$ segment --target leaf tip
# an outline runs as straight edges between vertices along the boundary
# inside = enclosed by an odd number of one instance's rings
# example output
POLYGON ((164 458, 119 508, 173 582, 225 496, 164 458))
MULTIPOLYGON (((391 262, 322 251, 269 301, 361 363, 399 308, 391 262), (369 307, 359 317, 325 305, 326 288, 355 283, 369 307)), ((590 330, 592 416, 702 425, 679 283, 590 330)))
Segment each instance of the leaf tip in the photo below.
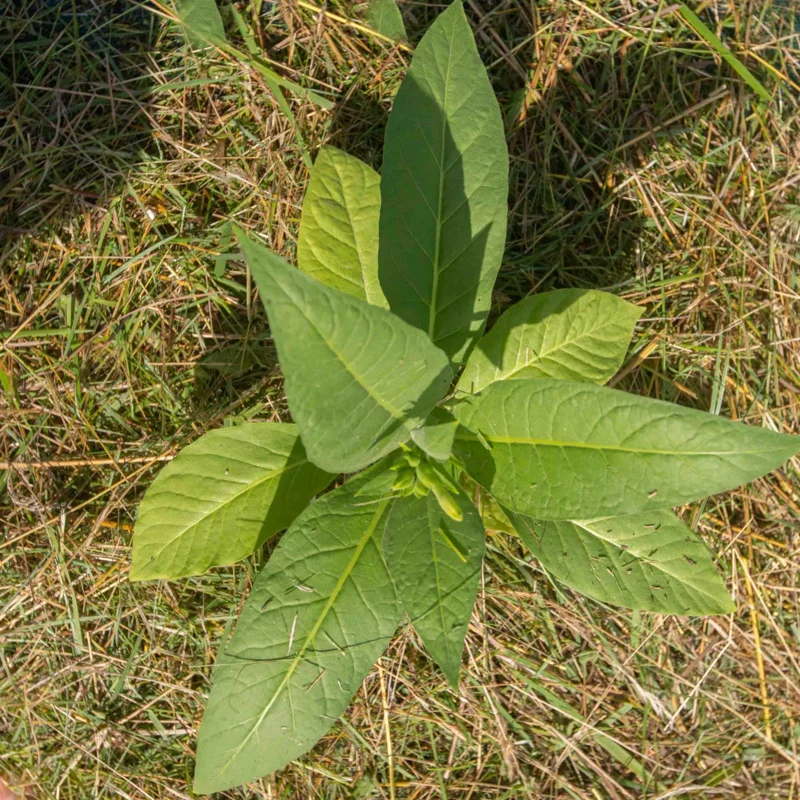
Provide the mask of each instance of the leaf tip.
POLYGON ((211 794, 215 791, 218 791, 213 786, 212 782, 206 778, 206 776, 200 774, 199 769, 196 767, 192 788, 193 793, 197 795, 207 795, 211 794))
POLYGON ((143 575, 131 566, 129 573, 128 578, 130 582, 141 582, 147 580, 147 576, 143 575))
POLYGON ((158 576, 153 575, 151 570, 148 569, 151 559, 144 559, 136 548, 134 550, 129 570, 128 576, 129 582, 140 582, 153 579, 158 576))
POLYGON ((732 596, 725 591, 725 599, 720 601, 720 610, 716 613, 724 615, 735 612, 737 608, 736 602, 732 596))
POLYGON ((225 767, 220 760, 219 752, 208 747, 208 740, 203 737, 202 722, 198 742, 192 788, 193 794, 206 796, 245 784, 247 780, 242 778, 238 779, 234 776, 225 777, 225 767))
POLYGON ((448 684, 453 691, 457 692, 459 687, 460 664, 456 665, 440 665, 443 671, 448 684))
POLYGON ((130 582, 140 582, 165 579, 184 577, 183 575, 168 575, 163 572, 156 569, 148 562, 142 563, 137 563, 138 560, 134 558, 131 564, 129 571, 128 578, 130 582))
POLYGON ((251 239, 242 227, 235 223, 232 223, 231 229, 233 234, 237 241, 240 247, 243 247, 250 243, 251 243, 251 239))

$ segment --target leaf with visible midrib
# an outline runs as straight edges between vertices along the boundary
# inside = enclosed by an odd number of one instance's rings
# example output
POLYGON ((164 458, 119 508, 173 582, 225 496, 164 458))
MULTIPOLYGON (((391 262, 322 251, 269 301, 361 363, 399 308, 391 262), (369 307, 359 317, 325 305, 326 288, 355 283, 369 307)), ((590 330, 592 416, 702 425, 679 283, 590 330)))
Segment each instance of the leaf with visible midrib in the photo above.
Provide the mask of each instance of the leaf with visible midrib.
POLYGON ((460 424, 453 453, 462 460, 469 474, 507 508, 540 519, 583 519, 627 514, 680 505, 738 486, 779 466, 800 449, 800 438, 725 420, 715 415, 590 384, 544 379, 495 382, 452 409, 460 424))
POLYGON ((315 279, 341 291, 382 307, 388 306, 378 281, 378 228, 380 209, 380 177, 368 165, 336 148, 325 145, 320 151, 314 164, 303 205, 298 242, 298 267, 315 279))
POLYGON ((408 439, 411 430, 421 425, 430 411, 446 392, 452 378, 446 355, 435 347, 425 335, 388 312, 311 279, 263 247, 240 235, 239 241, 267 309, 271 332, 275 339, 286 384, 286 397, 311 462, 329 472, 355 472, 386 454, 408 439))
POLYGON ((381 285, 393 313, 422 330, 456 363, 462 363, 471 345, 482 332, 490 305, 492 288, 502 259, 507 218, 508 156, 500 111, 460 2, 455 2, 437 18, 416 49, 410 68, 396 97, 386 131, 381 186, 379 273, 381 285))
POLYGON ((159 473, 140 505, 133 538, 133 559, 130 574, 130 580, 173 578, 201 574, 211 567, 231 564, 249 555, 270 536, 287 526, 315 495, 329 484, 333 477, 308 461, 295 425, 276 423, 246 423, 238 426, 211 431, 184 449, 159 473))
POLYGON ((384 549, 388 566, 405 610, 432 657, 442 669, 450 685, 457 686, 464 640, 478 588, 480 568, 484 551, 484 531, 479 515, 467 496, 460 492, 455 499, 464 516, 460 522, 454 521, 443 512, 432 492, 423 498, 411 497, 396 500, 387 519, 384 537, 384 549))
POLYGON ((389 642, 402 615, 381 551, 383 528, 392 500, 357 496, 356 492, 376 472, 372 469, 318 500, 297 518, 258 577, 244 607, 233 636, 214 671, 213 684, 199 734, 194 791, 201 793, 220 791, 252 781, 286 765, 310 749, 346 709, 362 681, 389 642))
POLYGON ((628 608, 687 615, 728 614, 735 606, 714 566, 708 550, 698 536, 669 510, 659 510, 641 514, 584 521, 544 521, 508 511, 517 532, 536 558, 556 577, 569 586, 594 599, 628 608))
POLYGON ((508 309, 474 349, 456 386, 459 393, 477 393, 494 381, 546 377, 603 384, 609 380, 619 368, 626 354, 635 324, 641 314, 641 309, 609 293, 592 290, 563 289, 528 297, 508 309))

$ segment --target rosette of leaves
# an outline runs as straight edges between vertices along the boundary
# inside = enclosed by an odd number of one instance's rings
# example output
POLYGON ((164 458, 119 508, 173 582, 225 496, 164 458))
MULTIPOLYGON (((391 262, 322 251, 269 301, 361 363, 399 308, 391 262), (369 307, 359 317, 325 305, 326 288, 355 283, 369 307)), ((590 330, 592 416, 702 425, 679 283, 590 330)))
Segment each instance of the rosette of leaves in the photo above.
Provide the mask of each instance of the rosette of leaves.
POLYGON ((288 527, 254 585, 229 642, 219 657, 199 735, 195 790, 211 793, 272 773, 309 750, 336 721, 406 616, 452 686, 456 685, 484 550, 484 524, 515 532, 550 574, 589 597, 630 608, 691 615, 724 614, 734 606, 704 544, 670 509, 737 486, 777 467, 798 451, 798 438, 604 387, 623 361, 640 310, 611 294, 566 289, 528 297, 508 309, 484 336, 491 292, 503 255, 507 212, 508 160, 501 115, 460 1, 438 17, 419 45, 394 104, 386 133, 382 175, 344 152, 324 146, 313 167, 302 213, 296 268, 240 232, 240 245, 264 303, 279 356, 294 424, 249 423, 208 433, 180 453, 157 477, 141 504, 134 535, 131 579, 178 578, 243 559, 272 535, 288 527))

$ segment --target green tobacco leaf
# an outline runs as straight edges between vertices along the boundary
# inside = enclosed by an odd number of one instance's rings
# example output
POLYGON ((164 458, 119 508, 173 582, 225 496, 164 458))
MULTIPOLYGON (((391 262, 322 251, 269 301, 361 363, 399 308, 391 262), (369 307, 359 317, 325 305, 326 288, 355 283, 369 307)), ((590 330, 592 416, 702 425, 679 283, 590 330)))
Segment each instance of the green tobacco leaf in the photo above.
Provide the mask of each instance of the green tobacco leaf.
POLYGON ((378 280, 378 229, 381 197, 379 175, 366 164, 336 148, 325 146, 320 150, 313 167, 307 192, 304 200, 298 242, 298 267, 313 278, 334 288, 378 306, 388 307, 378 280))
POLYGON ((442 669, 450 685, 457 686, 464 640, 476 595, 484 549, 484 531, 479 515, 467 496, 459 491, 456 501, 463 514, 463 519, 457 523, 443 512, 432 492, 423 498, 412 496, 395 501, 386 524, 383 546, 388 566, 404 608, 416 630, 433 658, 442 669))
POLYGON ((730 613, 735 606, 714 566, 709 551, 699 537, 669 510, 656 510, 648 513, 587 521, 542 521, 520 514, 508 513, 520 537, 542 565, 565 584, 594 599, 628 608, 699 616, 730 613))
POLYGON ((491 292, 503 254, 507 216, 508 158, 500 110, 478 52, 461 2, 455 2, 439 16, 416 49, 412 63, 395 100, 386 132, 381 188, 379 267, 380 281, 392 311, 411 324, 423 330, 456 363, 463 363, 469 348, 482 331, 490 305, 491 292))
POLYGON ((262 246, 240 234, 239 241, 264 302, 286 382, 286 396, 310 459, 321 468, 333 472, 354 472, 385 455, 409 438, 411 429, 421 426, 428 414, 445 393, 453 377, 446 357, 425 335, 388 312, 319 283, 291 266, 262 246))
POLYGON ((453 453, 463 461, 468 473, 508 509, 542 519, 581 519, 622 515, 681 505, 740 485, 777 467, 800 450, 800 438, 735 423, 707 413, 598 386, 548 379, 532 379, 492 383, 479 395, 469 397, 453 409, 460 424, 453 453))
POLYGON ((452 452, 453 442, 458 425, 458 421, 445 408, 437 407, 432 410, 423 427, 412 430, 411 437, 414 443, 428 455, 436 460, 444 462, 448 460, 452 452))
POLYGON ((382 553, 383 528, 392 500, 370 501, 356 498, 356 492, 374 470, 323 496, 297 518, 256 580, 232 638, 214 671, 212 689, 199 733, 195 788, 199 794, 220 791, 254 780, 286 765, 310 749, 347 707, 371 667, 384 650, 403 616, 382 553))
POLYGON ((477 393, 494 381, 546 377, 603 384, 615 374, 625 357, 635 324, 641 314, 641 309, 607 292, 566 289, 544 293, 524 299, 507 310, 473 351, 457 385, 457 391, 470 394, 477 393))
POLYGON ((270 536, 288 526, 314 496, 331 482, 332 477, 308 461, 295 425, 275 423, 246 423, 239 426, 211 431, 181 451, 177 457, 161 471, 147 492, 140 506, 133 537, 133 557, 130 580, 170 578, 201 574, 211 567, 231 564, 249 555, 270 536))
POLYGON ((376 32, 396 41, 407 41, 407 34, 401 13, 395 0, 370 0, 365 18, 367 25, 376 32))
POLYGON ((181 4, 179 10, 179 17, 184 27, 186 35, 192 46, 197 49, 226 42, 226 38, 222 19, 215 0, 185 0, 181 4))

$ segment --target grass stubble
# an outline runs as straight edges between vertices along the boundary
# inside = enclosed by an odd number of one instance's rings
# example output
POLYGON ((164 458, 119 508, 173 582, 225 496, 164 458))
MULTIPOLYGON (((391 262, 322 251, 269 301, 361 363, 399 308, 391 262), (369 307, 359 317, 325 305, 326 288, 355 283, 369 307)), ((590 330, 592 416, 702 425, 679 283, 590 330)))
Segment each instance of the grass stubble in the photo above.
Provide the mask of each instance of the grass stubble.
MULTIPOLYGON (((325 12, 298 0, 240 4, 258 46, 282 75, 337 100, 331 112, 289 96, 302 139, 277 107, 259 73, 219 53, 189 53, 166 5, 106 0, 19 0, 0 9, 0 771, 22 797, 189 798, 195 737, 217 645, 229 630, 267 553, 190 580, 131 585, 126 578, 137 502, 162 463, 182 446, 225 420, 288 418, 265 315, 231 240, 231 222, 265 236, 274 249, 292 259, 307 169, 302 149, 333 143, 379 167, 382 127, 411 54, 346 22, 360 20, 358 6, 329 0, 325 12)), ((694 8, 772 95, 766 103, 663 0, 467 0, 467 8, 506 118, 512 175, 508 247, 491 315, 532 292, 565 286, 606 288, 645 308, 627 364, 613 382, 621 388, 800 434, 798 313, 800 8, 791 2, 706 0, 694 8)), ((795 798, 800 792, 800 589, 798 459, 781 472, 681 511, 718 556, 738 606, 730 616, 699 620, 618 610, 583 598, 553 581, 510 534, 493 533, 467 641, 461 687, 452 693, 410 629, 401 633, 357 695, 349 712, 310 754, 267 780, 224 796, 283 798, 626 798, 708 797, 795 798)), ((436 14, 439 4, 401 2, 413 42, 436 14)))

